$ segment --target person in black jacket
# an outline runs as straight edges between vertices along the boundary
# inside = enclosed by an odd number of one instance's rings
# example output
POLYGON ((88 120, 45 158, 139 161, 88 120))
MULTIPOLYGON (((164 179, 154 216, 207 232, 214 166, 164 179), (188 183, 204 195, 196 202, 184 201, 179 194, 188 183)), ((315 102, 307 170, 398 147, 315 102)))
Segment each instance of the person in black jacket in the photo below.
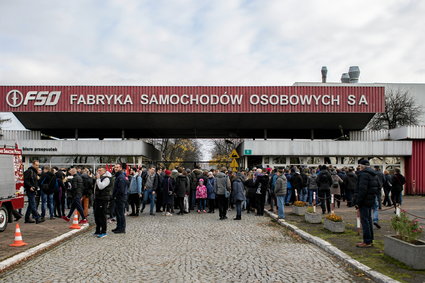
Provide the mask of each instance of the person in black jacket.
POLYGON ((348 170, 348 172, 346 178, 346 186, 345 190, 347 203, 348 208, 353 206, 352 201, 353 196, 355 189, 357 185, 357 176, 354 172, 354 168, 352 167, 351 166, 348 170))
POLYGON ((84 212, 81 204, 81 200, 84 187, 82 178, 77 172, 76 168, 70 168, 69 172, 71 176, 68 176, 68 180, 70 180, 71 186, 71 191, 72 203, 69 211, 68 216, 64 217, 65 221, 69 222, 75 209, 77 209, 77 210, 80 215, 82 219, 79 224, 87 224, 88 222, 86 218, 84 216, 84 212))
POLYGON ((54 193, 56 182, 56 178, 55 176, 51 171, 49 166, 44 166, 43 168, 43 172, 40 177, 39 182, 41 190, 41 218, 43 221, 46 215, 46 204, 49 211, 50 218, 51 220, 55 219, 54 216, 54 193))
POLYGON ((329 214, 331 212, 330 193, 330 187, 332 184, 332 179, 331 175, 328 170, 326 165, 323 165, 320 170, 320 172, 316 180, 317 184, 319 188, 319 192, 318 192, 322 210, 322 214, 326 214, 326 209, 329 214))
POLYGON ((269 183, 269 176, 265 174, 264 174, 262 169, 257 169, 257 176, 255 182, 255 186, 257 189, 256 195, 256 199, 257 211, 256 216, 263 216, 264 214, 265 197, 268 189, 269 183))
POLYGON ((360 218, 363 231, 363 242, 357 244, 356 246, 360 248, 367 248, 372 246, 374 237, 373 232, 372 212, 372 208, 375 202, 376 198, 377 192, 380 186, 376 170, 371 170, 369 162, 370 161, 364 160, 359 161, 360 166, 360 170, 358 174, 358 180, 356 189, 354 195, 353 203, 359 210, 360 214, 360 218))
POLYGON ((179 167, 178 170, 178 175, 175 180, 175 193, 177 197, 178 201, 178 204, 180 211, 176 214, 180 215, 184 215, 184 199, 185 195, 189 194, 190 188, 190 184, 188 178, 183 173, 183 168, 179 167))
POLYGON ((39 223, 43 222, 36 208, 36 203, 35 199, 38 186, 37 174, 39 166, 39 162, 40 161, 36 160, 32 162, 32 166, 24 172, 24 187, 28 200, 28 206, 25 215, 25 223, 39 223), (31 213, 34 220, 36 221, 30 219, 31 213))
POLYGON ((117 223, 117 227, 111 231, 117 234, 120 233, 125 233, 126 226, 125 213, 125 206, 127 201, 128 191, 128 185, 129 187, 128 181, 122 169, 122 165, 117 163, 114 167, 115 176, 115 180, 113 190, 113 194, 112 196, 115 203, 115 211, 117 223))
POLYGON ((397 205, 401 205, 402 200, 401 197, 403 189, 403 185, 405 185, 406 181, 405 177, 401 174, 400 168, 396 168, 394 174, 391 179, 392 183, 391 192, 391 199, 395 208, 397 205))

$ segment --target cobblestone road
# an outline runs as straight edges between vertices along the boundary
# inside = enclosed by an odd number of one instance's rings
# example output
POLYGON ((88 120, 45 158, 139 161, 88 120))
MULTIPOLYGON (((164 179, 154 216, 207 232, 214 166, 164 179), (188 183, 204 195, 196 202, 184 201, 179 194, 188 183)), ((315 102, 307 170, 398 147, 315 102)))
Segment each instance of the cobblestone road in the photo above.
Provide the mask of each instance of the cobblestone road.
POLYGON ((286 235, 284 229, 271 222, 270 218, 243 214, 243 221, 233 221, 234 212, 231 212, 227 221, 218 221, 218 214, 193 214, 168 217, 157 215, 153 217, 145 214, 137 218, 127 217, 127 234, 116 235, 110 232, 106 238, 98 239, 91 235, 92 231, 77 237, 42 255, 0 277, 0 282, 186 282, 364 282, 365 278, 359 278, 341 266, 339 262, 318 248, 310 244, 297 241, 286 235))

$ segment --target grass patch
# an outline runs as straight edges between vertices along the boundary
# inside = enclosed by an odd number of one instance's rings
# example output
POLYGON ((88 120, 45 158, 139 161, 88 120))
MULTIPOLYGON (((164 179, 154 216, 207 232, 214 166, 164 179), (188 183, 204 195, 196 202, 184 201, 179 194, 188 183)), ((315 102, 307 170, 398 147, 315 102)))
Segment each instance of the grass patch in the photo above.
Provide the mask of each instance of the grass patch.
MULTIPOLYGON (((425 282, 425 271, 414 270, 402 263, 384 254, 384 246, 383 235, 390 233, 388 229, 375 230, 375 236, 374 247, 367 249, 360 249, 355 247, 356 243, 362 241, 362 236, 357 233, 355 225, 346 222, 346 232, 336 234, 324 229, 323 224, 310 224, 305 222, 303 217, 292 215, 288 215, 285 221, 296 226, 313 235, 323 239, 329 242, 358 261, 381 273, 401 282, 418 283, 425 282)), ((381 225, 389 226, 391 221, 382 221, 381 225)))

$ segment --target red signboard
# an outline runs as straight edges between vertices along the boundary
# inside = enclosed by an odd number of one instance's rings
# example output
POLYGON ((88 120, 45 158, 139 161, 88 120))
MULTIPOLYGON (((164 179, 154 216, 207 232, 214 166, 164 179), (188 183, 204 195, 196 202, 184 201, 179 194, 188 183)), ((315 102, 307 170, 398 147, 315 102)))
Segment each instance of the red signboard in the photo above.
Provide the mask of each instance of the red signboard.
POLYGON ((369 113, 384 112, 384 87, 352 86, 340 86, 218 86, 86 86, 0 86, 0 112, 130 112, 165 113, 285 113, 369 113))

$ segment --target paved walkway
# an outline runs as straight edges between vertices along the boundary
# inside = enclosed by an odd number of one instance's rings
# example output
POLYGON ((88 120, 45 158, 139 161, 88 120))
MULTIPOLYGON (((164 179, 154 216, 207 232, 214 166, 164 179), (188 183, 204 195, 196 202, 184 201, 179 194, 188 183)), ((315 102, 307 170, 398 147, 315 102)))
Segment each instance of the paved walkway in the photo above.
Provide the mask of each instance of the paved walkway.
POLYGON ((295 240, 286 234, 284 229, 271 221, 269 217, 259 217, 243 214, 243 221, 232 221, 235 212, 231 212, 227 221, 218 221, 218 214, 195 214, 167 217, 159 215, 152 217, 145 214, 137 218, 127 217, 127 234, 116 234, 110 233, 108 237, 101 239, 94 238, 90 232, 77 237, 45 254, 38 257, 10 272, 0 275, 0 282, 186 282, 365 282, 366 278, 358 278, 329 255, 313 245, 295 240))

